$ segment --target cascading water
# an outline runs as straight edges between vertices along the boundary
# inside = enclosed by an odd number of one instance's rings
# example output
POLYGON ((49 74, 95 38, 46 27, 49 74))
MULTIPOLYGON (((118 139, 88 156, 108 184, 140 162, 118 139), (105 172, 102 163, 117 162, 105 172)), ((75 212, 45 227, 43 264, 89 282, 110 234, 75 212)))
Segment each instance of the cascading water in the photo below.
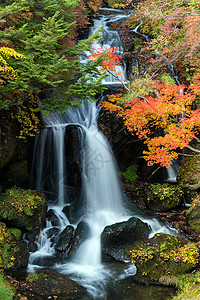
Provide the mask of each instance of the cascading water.
MULTIPOLYGON (((118 31, 114 29, 110 29, 107 24, 114 22, 115 22, 120 19, 124 18, 124 14, 120 14, 122 15, 113 15, 108 17, 104 16, 100 16, 98 19, 94 19, 94 24, 90 29, 90 35, 94 34, 97 30, 103 26, 103 28, 101 32, 102 36, 102 38, 101 42, 94 42, 92 46, 92 47, 96 49, 101 48, 99 49, 105 50, 109 48, 115 49, 117 50, 116 54, 121 55, 122 55, 124 50, 121 38, 118 31)), ((122 61, 122 65, 116 66, 115 72, 114 70, 111 75, 109 72, 108 75, 105 79, 102 80, 102 84, 105 85, 120 85, 127 82, 126 71, 126 67, 124 63, 122 61)), ((84 58, 82 55, 81 60, 83 61, 88 58, 86 57, 91 54, 90 52, 86 52, 84 58)))
MULTIPOLYGON (((37 267, 49 265, 61 273, 69 275, 87 288, 93 298, 102 299, 105 295, 104 288, 104 284, 111 277, 115 277, 108 268, 103 265, 101 259, 101 246, 100 237, 104 228, 108 225, 127 220, 135 212, 130 212, 124 204, 115 162, 110 146, 107 140, 98 129, 97 123, 99 111, 99 107, 94 103, 87 101, 83 101, 83 104, 76 108, 73 108, 62 114, 55 113, 42 118, 45 125, 36 136, 35 143, 33 163, 33 177, 35 178, 34 185, 38 190, 45 192, 49 200, 49 212, 51 211, 57 219, 56 224, 51 221, 47 221, 46 227, 39 236, 37 242, 38 250, 30 254, 29 266, 28 268, 29 272, 34 272, 37 267), (77 160, 79 160, 79 171, 81 174, 81 186, 77 183, 74 185, 79 193, 79 203, 77 209, 79 212, 71 223, 64 212, 64 209, 72 206, 71 200, 68 196, 68 192, 71 187, 71 179, 75 174, 69 172, 70 161, 67 160, 68 150, 66 143, 66 133, 69 128, 76 129, 72 137, 77 138, 79 145, 77 150, 80 155, 75 154, 77 160), (70 260, 66 260, 61 263, 56 262, 54 258, 56 241, 66 227, 73 225, 74 230, 81 221, 84 221, 88 228, 88 235, 78 247, 70 260)), ((152 230, 151 237, 157 232, 162 232, 171 233, 170 229, 164 227, 155 219, 145 219, 144 217, 136 216, 144 222, 148 223, 152 230)), ((135 274, 136 270, 135 265, 130 264, 124 274, 119 276, 118 279, 135 274)), ((113 44, 108 47, 116 47, 113 44)))

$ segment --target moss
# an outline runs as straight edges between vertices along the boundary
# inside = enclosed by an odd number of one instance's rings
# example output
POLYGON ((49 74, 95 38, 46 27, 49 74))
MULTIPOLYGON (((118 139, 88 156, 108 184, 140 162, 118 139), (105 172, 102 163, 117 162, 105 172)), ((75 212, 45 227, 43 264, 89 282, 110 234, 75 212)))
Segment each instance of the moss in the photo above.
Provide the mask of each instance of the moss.
POLYGON ((26 281, 30 284, 31 284, 37 281, 41 278, 47 279, 48 277, 49 279, 49 275, 48 275, 44 273, 41 273, 37 274, 31 274, 27 276, 26 281))
POLYGON ((9 228, 9 230, 14 237, 18 240, 20 239, 21 235, 21 230, 20 230, 16 228, 9 228))
POLYGON ((8 269, 13 267, 15 263, 16 256, 18 251, 18 249, 16 245, 16 240, 14 236, 6 226, 4 223, 0 222, 0 268, 8 269))
POLYGON ((0 299, 3 300, 12 300, 15 293, 15 289, 14 288, 6 279, 3 274, 0 274, 0 294, 1 298, 0 299))
POLYGON ((154 238, 143 244, 139 244, 126 250, 131 260, 131 262, 135 264, 138 270, 136 276, 146 278, 153 281, 159 281, 162 276, 175 276, 179 274, 183 274, 188 271, 194 268, 199 262, 199 254, 196 245, 192 243, 188 243, 185 239, 178 237, 171 236, 166 234, 157 234, 154 238))
POLYGON ((165 183, 167 184, 151 184, 147 187, 146 192, 146 199, 147 205, 150 209, 154 209, 159 211, 166 210, 170 209, 180 204, 182 196, 183 196, 183 191, 181 187, 179 186, 172 185, 165 183))

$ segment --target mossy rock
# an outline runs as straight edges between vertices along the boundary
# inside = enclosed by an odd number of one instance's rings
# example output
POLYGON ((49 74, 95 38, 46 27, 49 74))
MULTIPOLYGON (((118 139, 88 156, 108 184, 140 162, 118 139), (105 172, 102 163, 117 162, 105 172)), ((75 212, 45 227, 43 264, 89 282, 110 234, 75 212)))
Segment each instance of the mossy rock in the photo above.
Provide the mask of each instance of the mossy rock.
POLYGON ((139 243, 133 247, 127 248, 127 252, 132 262, 137 266, 137 272, 134 279, 144 282, 160 282, 160 278, 163 278, 163 276, 175 276, 179 275, 184 274, 194 269, 199 263, 199 253, 197 248, 195 244, 189 242, 182 237, 172 236, 167 234, 161 233, 162 234, 157 234, 151 239, 147 240, 143 243, 139 243))
POLYGON ((191 229, 195 231, 195 232, 200 234, 200 195, 198 195, 195 200, 194 199, 191 205, 186 214, 186 220, 191 229))
POLYGON ((9 229, 8 229, 4 223, 0 222, 0 268, 6 269, 26 267, 28 264, 28 258, 29 254, 27 245, 21 242, 20 239, 21 234, 20 230, 15 228, 9 229))
POLYGON ((79 299, 85 292, 85 288, 82 287, 77 283, 66 276, 62 274, 55 272, 47 270, 42 270, 38 272, 40 273, 34 274, 30 274, 27 278, 26 280, 30 285, 32 293, 34 294, 36 299, 57 299, 64 300, 79 299))
POLYGON ((198 190, 200 187, 200 175, 199 177, 200 171, 200 156, 192 156, 194 157, 189 157, 185 158, 181 166, 180 167, 179 172, 177 178, 178 183, 183 187, 192 190, 198 190))
POLYGON ((44 195, 38 191, 26 190, 14 187, 6 191, 5 194, 1 194, 0 203, 0 218, 6 222, 12 223, 12 226, 22 228, 27 230, 31 230, 37 228, 42 228, 44 224, 46 216, 47 206, 47 202, 44 195))
POLYGON ((146 187, 146 194, 145 201, 147 208, 156 211, 166 211, 171 209, 179 205, 181 202, 183 194, 183 190, 180 186, 172 185, 166 183, 164 184, 151 184, 146 187))

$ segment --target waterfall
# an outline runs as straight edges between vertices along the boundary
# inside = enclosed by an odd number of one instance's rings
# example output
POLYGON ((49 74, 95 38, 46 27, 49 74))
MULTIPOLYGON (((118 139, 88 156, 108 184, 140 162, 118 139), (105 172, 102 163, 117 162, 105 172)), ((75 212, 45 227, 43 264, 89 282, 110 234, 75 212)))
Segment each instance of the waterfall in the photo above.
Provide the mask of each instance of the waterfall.
MULTIPOLYGON (((49 220, 37 239, 38 250, 30 253, 28 271, 32 272, 43 266, 50 266, 59 272, 70 276, 86 287, 93 298, 98 297, 98 299, 105 296, 104 286, 110 277, 113 281, 115 276, 101 261, 101 248, 100 237, 104 228, 109 225, 128 220, 134 213, 129 211, 124 203, 116 163, 110 146, 104 135, 99 131, 97 122, 100 108, 97 104, 85 100, 79 107, 70 109, 64 113, 54 113, 43 117, 44 126, 37 135, 35 139, 32 176, 34 187, 48 195, 48 212, 56 216, 56 224, 49 220), (71 258, 60 262, 55 260, 55 242, 66 227, 71 225, 75 230, 81 222, 87 223, 88 234, 80 244, 71 258), (65 212, 77 202, 75 217, 70 221, 65 212), (72 201, 69 191, 75 189, 76 199, 72 201), (71 131, 70 139, 66 138, 71 131), (72 147, 75 138, 76 144, 72 147)), ((124 48, 119 44, 120 39, 116 38, 116 31, 111 30, 105 25, 103 36, 105 40, 102 45, 107 45, 110 40, 109 47, 118 47, 119 53, 124 48)), ((171 232, 167 227, 163 227, 157 220, 136 216, 144 222, 148 223, 152 230, 151 236, 158 232, 171 232)), ((132 263, 127 268, 121 279, 136 274, 136 269, 132 263)), ((107 17, 102 17, 94 23, 92 31, 97 29, 107 17)), ((106 83, 114 82, 115 78, 109 78, 106 83)), ((123 81, 126 78, 123 72, 123 81)))

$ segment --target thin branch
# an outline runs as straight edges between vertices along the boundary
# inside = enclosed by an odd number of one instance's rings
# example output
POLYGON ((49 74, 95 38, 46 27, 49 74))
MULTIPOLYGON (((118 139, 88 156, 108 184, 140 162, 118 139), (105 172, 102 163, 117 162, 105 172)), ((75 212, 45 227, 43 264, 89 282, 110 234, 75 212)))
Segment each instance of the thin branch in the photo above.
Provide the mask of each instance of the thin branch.
POLYGON ((200 150, 196 149, 189 145, 188 145, 185 147, 191 150, 196 153, 200 153, 200 150))
POLYGON ((158 166, 156 169, 156 170, 153 171, 147 179, 148 179, 154 175, 161 167, 162 166, 158 166))
POLYGON ((124 87, 126 90, 130 92, 130 89, 127 88, 123 81, 119 79, 119 77, 114 74, 109 70, 107 68, 107 72, 117 79, 120 83, 121 81, 121 83, 124 87))

